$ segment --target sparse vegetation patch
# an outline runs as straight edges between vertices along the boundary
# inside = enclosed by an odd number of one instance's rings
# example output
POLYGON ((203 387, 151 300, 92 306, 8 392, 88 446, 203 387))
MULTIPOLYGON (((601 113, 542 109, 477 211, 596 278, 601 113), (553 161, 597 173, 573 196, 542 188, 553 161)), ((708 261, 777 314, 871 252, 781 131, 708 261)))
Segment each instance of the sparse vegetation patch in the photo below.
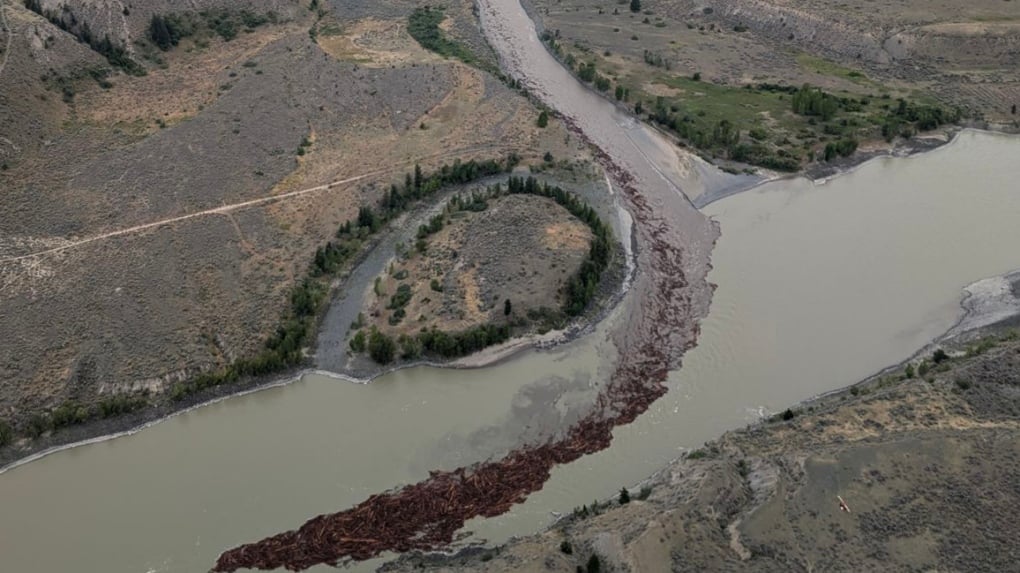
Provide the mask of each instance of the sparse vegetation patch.
MULTIPOLYGON (((581 314, 595 295, 612 253, 611 232, 592 209, 572 194, 532 178, 509 177, 504 188, 502 184, 490 185, 487 189, 453 196, 441 212, 418 227, 416 248, 403 254, 399 268, 391 268, 385 277, 395 291, 386 299, 381 277, 377 277, 379 302, 372 314, 377 316, 377 326, 403 350, 400 357, 415 358, 423 354, 444 358, 456 358, 508 340, 511 336, 535 329, 541 332, 564 325, 567 318, 581 314), (486 211, 492 201, 500 201, 501 209, 511 209, 504 198, 527 195, 550 198, 590 229, 590 242, 585 240, 587 253, 570 276, 560 279, 558 298, 562 301, 560 309, 537 308, 528 301, 513 301, 499 292, 484 295, 465 289, 463 280, 477 286, 473 259, 463 259, 456 244, 430 245, 430 239, 471 214, 486 211), (460 314, 479 312, 477 308, 484 301, 486 311, 467 323, 452 317, 452 323, 461 327, 453 329, 430 319, 435 312, 451 313, 448 307, 430 303, 445 296, 455 301, 460 314), (442 282, 436 276, 417 278, 423 273, 436 273, 437 269, 462 267, 466 269, 446 276, 442 282), (441 282, 460 285, 457 291, 448 293, 441 282), (408 314, 419 317, 417 323, 407 324, 408 314)), ((394 185, 385 200, 387 204, 399 204, 404 192, 394 185)), ((559 233, 562 223, 547 228, 543 226, 537 228, 540 240, 546 240, 546 232, 559 233)), ((513 266, 514 283, 533 273, 527 269, 513 266)), ((405 182, 405 190, 414 188, 414 178, 405 182)), ((472 237, 486 229, 471 227, 472 237)), ((493 278, 484 284, 500 284, 493 278)), ((439 276, 454 272, 441 270, 439 276)))
POLYGON ((149 38, 156 46, 165 51, 177 46, 182 39, 194 36, 217 35, 225 41, 229 41, 235 38, 240 31, 249 32, 267 23, 276 23, 279 19, 275 12, 258 13, 245 9, 237 10, 219 9, 196 12, 181 12, 162 15, 158 14, 152 16, 148 32, 149 38))

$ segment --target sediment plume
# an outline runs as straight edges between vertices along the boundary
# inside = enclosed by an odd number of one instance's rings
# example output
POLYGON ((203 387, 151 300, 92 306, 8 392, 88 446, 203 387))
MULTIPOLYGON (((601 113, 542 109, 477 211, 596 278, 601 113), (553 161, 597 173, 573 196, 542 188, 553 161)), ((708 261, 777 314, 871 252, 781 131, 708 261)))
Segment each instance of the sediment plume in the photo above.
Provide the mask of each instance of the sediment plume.
MULTIPOLYGON (((655 212, 621 169, 610 169, 629 202, 647 256, 643 288, 636 295, 642 297, 625 336, 617 341, 620 359, 590 413, 567 430, 565 434, 546 443, 518 448, 500 459, 450 471, 433 471, 426 480, 394 491, 374 495, 351 509, 315 517, 298 528, 223 552, 212 571, 223 573, 243 568, 300 571, 321 564, 336 565, 347 560, 367 560, 387 551, 431 550, 449 544, 466 521, 478 516, 489 517, 500 515, 544 486, 552 468, 606 448, 611 444, 613 427, 631 422, 667 391, 665 383, 669 371, 678 365, 681 354, 694 343, 700 311, 693 308, 684 273, 682 247, 669 239, 669 222, 655 212)), ((607 156, 601 159, 612 167, 607 156)))

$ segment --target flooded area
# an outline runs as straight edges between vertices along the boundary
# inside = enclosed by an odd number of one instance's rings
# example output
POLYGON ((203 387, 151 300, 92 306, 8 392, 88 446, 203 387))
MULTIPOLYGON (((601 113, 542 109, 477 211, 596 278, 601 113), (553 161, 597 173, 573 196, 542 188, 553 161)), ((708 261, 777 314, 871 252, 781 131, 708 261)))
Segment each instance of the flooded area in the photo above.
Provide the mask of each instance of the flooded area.
MULTIPOLYGON (((468 523, 477 536, 496 542, 550 524, 553 515, 640 481, 680 453, 726 431, 819 393, 842 387, 909 356, 960 320, 962 290, 970 284, 1020 268, 1020 256, 1007 246, 1020 244, 1020 187, 1020 139, 966 131, 954 143, 928 154, 904 159, 878 159, 822 185, 801 179, 777 182, 714 203, 705 210, 722 225, 709 279, 718 286, 697 347, 685 356, 683 368, 670 377, 670 392, 633 424, 616 429, 612 448, 555 469, 545 488, 502 517, 468 523)), ((541 402, 551 395, 562 412, 594 382, 599 357, 610 351, 603 326, 597 333, 551 352, 530 352, 483 370, 411 369, 392 373, 365 386, 312 374, 293 384, 238 397, 187 412, 130 436, 67 450, 0 474, 0 547, 5 569, 51 571, 202 571, 225 547, 294 526, 318 512, 344 508, 376 492, 425 477, 430 469, 463 465, 503 451, 545 421, 541 402)))

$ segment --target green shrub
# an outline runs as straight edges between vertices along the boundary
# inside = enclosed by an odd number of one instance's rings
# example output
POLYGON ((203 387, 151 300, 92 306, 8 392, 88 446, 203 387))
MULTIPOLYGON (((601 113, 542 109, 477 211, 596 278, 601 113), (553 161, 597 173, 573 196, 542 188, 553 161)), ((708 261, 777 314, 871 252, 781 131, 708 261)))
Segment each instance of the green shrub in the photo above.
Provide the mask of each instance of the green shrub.
POLYGON ((439 7, 434 8, 426 5, 413 11, 408 19, 408 33, 413 38, 424 48, 447 58, 456 58, 469 65, 473 65, 495 74, 499 74, 499 70, 489 64, 480 61, 470 49, 459 42, 449 39, 439 26, 445 18, 443 8, 439 7))
POLYGON ((394 358, 396 346, 393 339, 373 328, 368 340, 368 351, 371 358, 376 362, 384 365, 390 363, 394 358))
POLYGON ((350 339, 349 345, 352 351, 359 353, 365 351, 366 347, 366 337, 364 331, 359 331, 350 339))
POLYGON ((12 442, 14 438, 14 433, 12 428, 5 420, 0 420, 0 447, 6 446, 12 442))
POLYGON ((400 284, 397 289, 396 293, 391 298, 387 308, 393 310, 401 310, 410 302, 413 293, 409 284, 400 284))

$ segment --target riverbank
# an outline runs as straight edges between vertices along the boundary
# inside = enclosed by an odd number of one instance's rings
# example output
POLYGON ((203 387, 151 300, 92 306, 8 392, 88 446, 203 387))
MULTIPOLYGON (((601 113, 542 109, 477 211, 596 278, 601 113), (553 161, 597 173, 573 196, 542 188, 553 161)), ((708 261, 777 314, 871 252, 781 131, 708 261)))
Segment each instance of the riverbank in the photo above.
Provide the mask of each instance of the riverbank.
MULTIPOLYGON (((570 318, 564 317, 566 324, 560 329, 540 331, 540 321, 532 321, 524 334, 467 356, 445 360, 430 356, 414 359, 401 359, 395 364, 380 364, 363 354, 353 354, 347 350, 352 326, 365 311, 366 301, 373 298, 374 281, 387 269, 399 264, 398 256, 390 254, 400 250, 401 245, 414 245, 416 230, 445 209, 446 202, 454 196, 490 186, 507 184, 505 178, 490 178, 476 184, 445 193, 426 209, 419 210, 391 230, 361 266, 352 272, 351 279, 340 289, 331 304, 320 331, 314 361, 317 368, 366 382, 398 370, 423 366, 458 368, 478 368, 493 365, 530 348, 548 349, 570 342, 591 331, 623 298, 634 267, 631 231, 626 213, 615 199, 607 182, 604 187, 602 172, 588 173, 584 168, 575 166, 545 168, 533 176, 539 184, 556 186, 576 197, 593 209, 612 230, 613 236, 608 266, 603 272, 593 299, 581 315, 570 318)), ((457 253, 458 264, 473 266, 464 253, 457 253)), ((521 308, 521 301, 517 300, 514 308, 521 308)), ((523 177, 523 171, 514 175, 523 177)))
MULTIPOLYGON (((495 366, 535 347, 549 349, 572 341, 584 335, 621 301, 633 276, 629 274, 624 283, 612 281, 621 287, 613 294, 613 299, 598 306, 599 310, 584 328, 575 328, 512 340, 468 357, 444 363, 425 361, 403 364, 395 368, 374 368, 365 377, 349 372, 336 373, 316 367, 294 369, 281 374, 244 382, 236 385, 217 387, 202 395, 191 396, 179 403, 170 402, 148 409, 105 420, 98 420, 84 425, 67 427, 55 435, 36 439, 30 447, 17 450, 10 447, 0 450, 0 471, 60 450, 133 433, 150 426, 176 414, 232 397, 289 383, 310 372, 318 372, 356 383, 365 383, 396 370, 424 366, 446 368, 473 369, 495 366)), ((945 336, 956 336, 973 330, 975 324, 982 326, 1003 320, 1012 315, 1010 308, 1016 303, 1014 297, 1002 297, 1002 281, 1013 285, 1015 290, 1018 277, 1014 274, 1003 277, 992 277, 967 287, 962 304, 968 311, 952 329, 932 342, 937 345, 945 336), (986 295, 994 295, 990 301, 975 294, 970 294, 974 285, 995 287, 992 291, 982 290, 986 295)), ((939 145, 928 149, 916 149, 899 156, 914 155, 943 147, 939 145)), ((431 211, 426 209, 414 217, 426 218, 431 211)), ((386 250, 378 245, 365 255, 386 250)), ((955 133, 951 143, 963 132, 972 130, 962 130, 955 133)), ((884 370, 903 368, 901 363, 884 370)), ((927 346, 918 353, 931 352, 927 346)), ((839 176, 853 169, 849 169, 833 176, 839 176)), ((611 202, 600 205, 605 208, 611 202)), ((370 279, 363 286, 370 284, 370 279)))
POLYGON ((289 371, 270 376, 255 378, 236 384, 212 387, 201 394, 190 395, 178 401, 165 400, 155 405, 110 418, 91 421, 83 424, 69 426, 57 432, 0 449, 0 474, 22 465, 61 451, 131 435, 178 415, 231 398, 285 385, 293 382, 312 370, 296 368, 289 371))
MULTIPOLYGON (((600 285, 598 296, 585 313, 570 322, 566 328, 541 334, 533 333, 458 359, 443 361, 425 359, 405 362, 395 365, 380 365, 367 358, 338 367, 318 354, 311 356, 311 366, 300 366, 269 375, 248 377, 236 383, 215 385, 175 400, 160 395, 151 405, 132 412, 64 427, 30 440, 22 438, 7 447, 0 448, 0 473, 56 452, 133 434, 176 415, 229 398, 292 383, 308 373, 317 373, 354 383, 363 384, 399 370, 425 366, 441 368, 474 369, 496 365, 532 348, 551 349, 590 333, 599 322, 609 314, 622 299, 633 276, 631 236, 617 242, 617 252, 600 285)), ((315 340, 322 341, 338 334, 330 329, 338 326, 341 341, 340 353, 346 355, 346 337, 350 323, 361 309, 360 299, 339 318, 328 318, 337 309, 344 310, 343 301, 353 293, 362 293, 371 287, 373 278, 385 268, 397 243, 411 242, 418 224, 428 219, 453 196, 480 186, 505 182, 505 176, 495 176, 464 186, 454 186, 437 195, 434 199, 400 216, 385 233, 371 238, 350 268, 331 288, 337 293, 326 317, 319 324, 315 340)), ((567 189, 588 201, 620 231, 630 230, 610 190, 600 190, 597 181, 581 177, 564 184, 567 189)), ((558 181, 565 176, 543 173, 538 177, 543 181, 558 181)))
POLYGON ((533 571, 540 562, 543 570, 568 572, 595 559, 612 570, 772 570, 779 563, 813 564, 827 569, 880 570, 957 567, 999 570, 1010 562, 1011 541, 1019 532, 1009 510, 1017 500, 1009 485, 1020 462, 1020 400, 1017 396, 1020 347, 1015 318, 942 343, 936 350, 840 390, 808 399, 760 422, 727 433, 683 455, 640 483, 624 484, 623 494, 578 508, 545 531, 494 547, 475 545, 451 554, 408 554, 384 566, 383 571, 486 571, 492 573, 533 571), (839 510, 844 499, 849 511, 839 510))

